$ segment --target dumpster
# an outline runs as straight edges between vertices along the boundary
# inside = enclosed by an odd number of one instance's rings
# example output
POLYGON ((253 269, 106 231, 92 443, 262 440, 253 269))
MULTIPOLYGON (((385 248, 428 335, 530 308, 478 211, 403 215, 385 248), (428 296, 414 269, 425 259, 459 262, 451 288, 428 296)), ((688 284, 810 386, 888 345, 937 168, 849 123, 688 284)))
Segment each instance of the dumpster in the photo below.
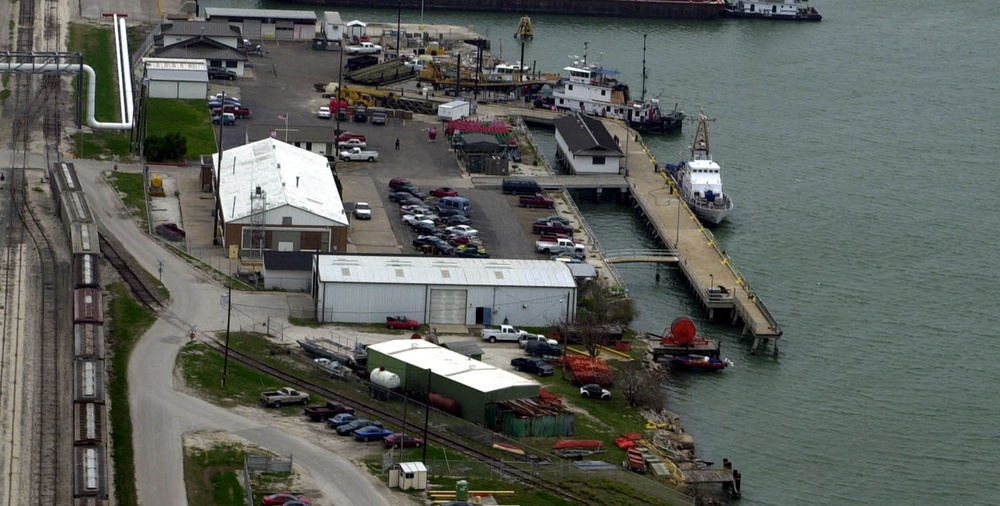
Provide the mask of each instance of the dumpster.
POLYGON ((313 39, 312 49, 320 51, 326 50, 328 41, 326 39, 318 38, 313 39))

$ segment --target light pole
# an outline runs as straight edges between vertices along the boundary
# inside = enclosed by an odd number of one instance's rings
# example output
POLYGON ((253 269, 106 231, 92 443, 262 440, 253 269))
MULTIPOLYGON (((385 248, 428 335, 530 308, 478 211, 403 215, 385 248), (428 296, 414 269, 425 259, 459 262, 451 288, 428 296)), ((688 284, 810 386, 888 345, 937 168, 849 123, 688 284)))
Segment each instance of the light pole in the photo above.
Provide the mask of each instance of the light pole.
POLYGON ((397 22, 396 45, 396 59, 398 60, 401 56, 400 40, 401 30, 401 0, 398 0, 397 5, 397 22))
MULTIPOLYGON (((342 43, 344 39, 341 39, 338 78, 338 85, 336 95, 336 103, 337 107, 336 114, 336 122, 335 135, 339 136, 341 132, 340 126, 341 110, 342 105, 341 100, 342 75, 344 70, 343 59, 344 48, 342 43)), ((337 150, 336 144, 337 142, 335 138, 334 147, 335 153, 337 150)))
POLYGON ((678 190, 676 195, 677 209, 677 213, 675 233, 675 239, 674 248, 676 252, 679 244, 679 225, 682 208, 681 207, 682 203, 680 195, 678 190))
POLYGON ((223 303, 227 308, 227 322, 225 343, 224 362, 222 378, 222 387, 225 389, 228 369, 229 344, 231 317, 231 309, 232 281, 230 278, 228 290, 228 293, 222 296, 223 303))

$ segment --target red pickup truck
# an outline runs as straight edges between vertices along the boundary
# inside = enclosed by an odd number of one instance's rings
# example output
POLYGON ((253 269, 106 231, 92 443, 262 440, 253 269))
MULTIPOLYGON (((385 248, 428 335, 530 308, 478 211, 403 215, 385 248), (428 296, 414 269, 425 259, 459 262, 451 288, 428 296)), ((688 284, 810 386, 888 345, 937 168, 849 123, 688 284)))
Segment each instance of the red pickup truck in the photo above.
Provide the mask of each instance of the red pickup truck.
POLYGON ((217 115, 223 113, 230 113, 234 114, 238 118, 245 118, 251 116, 251 110, 248 108, 240 106, 226 105, 221 108, 217 107, 212 109, 213 115, 217 115))
POLYGON ((536 193, 535 195, 525 196, 521 196, 519 199, 519 205, 523 207, 532 208, 554 208, 555 203, 554 199, 548 197, 541 193, 536 193))
POLYGON ((565 234, 569 236, 573 236, 573 228, 558 222, 549 222, 547 223, 537 223, 533 224, 532 229, 533 233, 540 234, 565 234))

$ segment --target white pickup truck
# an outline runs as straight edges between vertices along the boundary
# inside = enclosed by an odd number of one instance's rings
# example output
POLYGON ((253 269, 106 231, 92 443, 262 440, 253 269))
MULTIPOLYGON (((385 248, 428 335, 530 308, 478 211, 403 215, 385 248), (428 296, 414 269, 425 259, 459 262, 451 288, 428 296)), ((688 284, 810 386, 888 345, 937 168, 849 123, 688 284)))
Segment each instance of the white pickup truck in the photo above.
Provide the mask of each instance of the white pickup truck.
POLYGON ((358 44, 345 47, 346 52, 351 55, 368 54, 379 54, 383 51, 381 46, 370 42, 361 42, 358 44))
POLYGON ((339 158, 344 161, 366 161, 373 162, 379 159, 379 152, 372 150, 363 150, 357 146, 350 149, 339 152, 339 158))
POLYGON ((502 325, 498 328, 483 328, 481 331, 482 340, 494 343, 498 341, 508 341, 515 342, 519 341, 522 336, 534 336, 534 334, 518 329, 510 325, 502 325))
POLYGON ((536 251, 547 254, 554 254, 566 252, 577 253, 585 253, 585 245, 568 238, 553 238, 540 240, 535 242, 536 251))

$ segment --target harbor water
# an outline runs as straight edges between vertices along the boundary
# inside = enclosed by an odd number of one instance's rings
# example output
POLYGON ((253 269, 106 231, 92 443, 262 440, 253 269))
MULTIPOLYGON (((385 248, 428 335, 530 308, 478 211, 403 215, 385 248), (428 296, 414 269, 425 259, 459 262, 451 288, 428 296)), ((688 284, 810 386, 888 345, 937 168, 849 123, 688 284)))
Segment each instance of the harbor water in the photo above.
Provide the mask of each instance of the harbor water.
MULTIPOLYGON (((714 231, 717 239, 784 328, 781 356, 750 355, 737 327, 708 321, 674 270, 645 264, 619 268, 641 312, 634 325, 639 331, 660 332, 678 315, 692 315, 707 338, 718 339, 735 366, 721 373, 677 376, 664 391, 706 460, 731 459, 743 475, 743 505, 941 504, 1000 505, 1000 366, 1000 308, 992 296, 1000 281, 994 262, 1000 250, 1000 213, 995 209, 1000 130, 1000 88, 996 52, 1000 12, 992 2, 814 0, 823 22, 611 20, 568 16, 532 16, 536 39, 527 46, 525 61, 543 71, 556 72, 587 53, 588 61, 618 69, 635 94, 641 93, 642 35, 647 34, 648 93, 670 110, 675 102, 691 116, 701 109, 716 121, 710 125, 713 156, 723 166, 725 187, 737 204, 730 221, 714 231)), ((601 243, 608 248, 653 246, 653 241, 626 207, 584 202, 579 204, 601 243)), ((512 37, 519 15, 424 11, 423 23, 469 26, 491 38, 494 52, 511 62, 520 58, 520 47, 512 37)), ((690 142, 694 124, 677 137, 646 138, 646 146, 659 162, 678 162, 690 142)), ((248 0, 207 0, 201 6, 301 9, 295 4, 248 0)), ((396 10, 340 11, 344 20, 396 21, 396 10)), ((555 153, 550 134, 538 134, 549 158, 555 153)), ((420 11, 402 11, 403 23, 420 23, 420 11)))

